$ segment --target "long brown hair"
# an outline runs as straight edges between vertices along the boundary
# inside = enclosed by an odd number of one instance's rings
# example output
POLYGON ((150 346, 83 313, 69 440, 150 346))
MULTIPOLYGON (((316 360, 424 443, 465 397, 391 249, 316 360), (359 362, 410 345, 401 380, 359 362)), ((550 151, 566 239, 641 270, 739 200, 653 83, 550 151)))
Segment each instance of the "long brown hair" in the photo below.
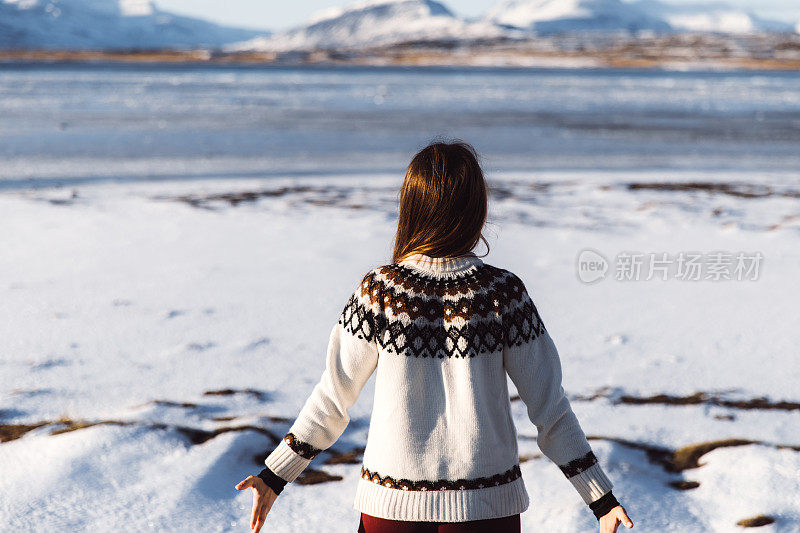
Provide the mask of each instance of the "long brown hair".
POLYGON ((488 243, 481 233, 487 217, 488 191, 476 150, 468 143, 458 140, 450 142, 433 142, 418 152, 408 166, 399 197, 399 211, 398 224, 393 249, 393 262, 398 262, 415 253, 420 253, 434 257, 453 257, 463 255, 473 250, 481 239, 489 249, 488 243))

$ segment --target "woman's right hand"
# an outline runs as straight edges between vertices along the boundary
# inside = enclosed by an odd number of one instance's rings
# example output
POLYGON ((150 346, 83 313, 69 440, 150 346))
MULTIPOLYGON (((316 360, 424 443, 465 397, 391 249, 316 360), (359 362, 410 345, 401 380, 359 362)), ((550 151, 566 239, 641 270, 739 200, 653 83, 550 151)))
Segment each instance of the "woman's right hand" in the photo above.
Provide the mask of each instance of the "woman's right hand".
POLYGON ((617 505, 606 514, 601 517, 599 521, 599 527, 600 533, 616 533, 619 523, 624 524, 626 528, 633 528, 633 523, 626 513, 624 509, 621 505, 617 505))
POLYGON ((253 503, 250 528, 254 533, 258 533, 265 522, 266 517, 277 497, 277 494, 272 489, 267 486, 261 478, 254 476, 250 476, 236 485, 236 490, 244 490, 249 487, 253 490, 253 503))

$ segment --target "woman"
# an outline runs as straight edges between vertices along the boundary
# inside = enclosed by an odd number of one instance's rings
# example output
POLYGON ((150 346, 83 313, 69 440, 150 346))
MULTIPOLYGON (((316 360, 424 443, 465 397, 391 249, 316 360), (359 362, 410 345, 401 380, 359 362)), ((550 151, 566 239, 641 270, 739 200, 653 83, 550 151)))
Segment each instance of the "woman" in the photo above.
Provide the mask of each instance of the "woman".
POLYGON ((487 212, 487 187, 474 148, 463 142, 430 144, 415 156, 408 167, 399 200, 399 216, 392 263, 369 271, 350 297, 330 335, 325 371, 286 436, 265 460, 265 470, 238 483, 237 490, 253 489, 252 530, 259 532, 270 509, 285 484, 296 479, 313 458, 336 442, 349 422, 348 412, 368 378, 377 370, 373 411, 353 508, 361 511, 360 533, 437 532, 520 532, 520 514, 528 508, 529 498, 521 476, 515 426, 511 418, 506 373, 512 379, 538 432, 537 443, 544 454, 557 464, 598 519, 601 533, 615 532, 619 523, 634 526, 611 492, 612 484, 601 468, 564 394, 559 355, 522 281, 511 272, 485 263, 471 251, 480 243, 487 212))

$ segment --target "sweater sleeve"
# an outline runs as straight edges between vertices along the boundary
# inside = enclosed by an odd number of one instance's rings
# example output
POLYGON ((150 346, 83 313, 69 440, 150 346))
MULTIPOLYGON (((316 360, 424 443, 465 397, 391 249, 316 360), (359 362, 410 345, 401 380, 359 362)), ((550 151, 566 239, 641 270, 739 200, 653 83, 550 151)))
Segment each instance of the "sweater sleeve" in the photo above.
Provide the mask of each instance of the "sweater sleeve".
POLYGON ((543 454, 555 463, 575 488, 586 504, 591 504, 612 490, 612 483, 600 466, 572 409, 562 384, 562 370, 558 352, 521 280, 515 277, 509 287, 511 302, 503 319, 506 336, 503 356, 505 369, 517 388, 520 397, 527 407, 528 416, 538 430, 537 444, 543 454))
POLYGON ((272 472, 287 482, 294 481, 314 457, 334 444, 344 431, 350 420, 348 410, 356 401, 363 387, 377 366, 378 351, 375 336, 375 318, 371 311, 368 274, 349 299, 330 334, 324 371, 288 432, 274 450, 265 458, 265 465, 272 472))

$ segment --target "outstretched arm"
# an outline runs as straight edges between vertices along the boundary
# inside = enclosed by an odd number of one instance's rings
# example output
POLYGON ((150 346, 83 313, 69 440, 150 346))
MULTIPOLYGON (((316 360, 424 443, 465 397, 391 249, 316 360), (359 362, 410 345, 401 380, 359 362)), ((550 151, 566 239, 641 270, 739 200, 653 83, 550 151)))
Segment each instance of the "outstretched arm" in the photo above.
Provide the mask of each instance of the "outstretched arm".
POLYGON ((355 402, 365 384, 377 366, 377 348, 374 340, 368 340, 350 332, 340 318, 330 334, 325 370, 288 432, 280 443, 265 460, 265 465, 275 474, 288 482, 293 482, 315 456, 336 442, 350 421, 348 410, 355 402))
POLYGON ((368 273, 348 300, 329 336, 325 370, 288 432, 277 446, 266 458, 265 467, 258 476, 250 476, 237 485, 238 490, 253 488, 254 494, 251 529, 256 532, 260 530, 273 503, 286 484, 295 480, 316 455, 333 445, 343 432, 350 420, 348 409, 354 404, 366 382, 377 367, 378 352, 375 336, 375 316, 372 311, 369 277, 368 273))
POLYGON ((506 335, 503 357, 505 369, 515 385, 526 407, 529 418, 538 430, 537 443, 542 452, 560 468, 584 501, 599 519, 619 505, 611 491, 613 485, 599 464, 573 411, 562 385, 562 369, 558 352, 521 280, 517 278, 510 281, 509 288, 511 302, 504 316, 504 327, 506 335))

